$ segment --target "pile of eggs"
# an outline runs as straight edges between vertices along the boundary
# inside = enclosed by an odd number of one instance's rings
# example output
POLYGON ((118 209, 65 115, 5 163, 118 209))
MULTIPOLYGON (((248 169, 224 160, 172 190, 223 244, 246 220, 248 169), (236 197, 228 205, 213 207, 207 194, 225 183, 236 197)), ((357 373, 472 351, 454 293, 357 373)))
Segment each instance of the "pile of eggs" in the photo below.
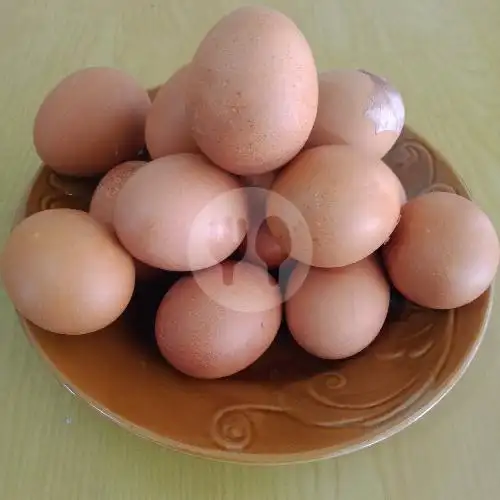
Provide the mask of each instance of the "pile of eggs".
POLYGON ((388 314, 391 284, 406 298, 423 307, 442 309, 458 308, 478 298, 492 283, 499 263, 499 242, 491 221, 473 202, 452 193, 434 192, 407 201, 405 190, 392 170, 381 159, 393 145, 404 127, 404 108, 401 96, 386 80, 363 70, 336 70, 318 74, 311 49, 296 25, 282 13, 263 7, 243 7, 222 18, 203 39, 191 62, 177 71, 159 90, 153 100, 131 76, 112 68, 86 68, 67 77, 52 90, 41 105, 34 124, 34 145, 42 161, 60 175, 84 177, 101 176, 88 212, 70 209, 50 209, 31 215, 14 228, 2 254, 1 269, 4 287, 20 315, 42 328, 58 334, 77 335, 100 331, 125 312, 139 280, 146 284, 160 273, 184 273, 166 293, 157 311, 155 330, 159 349, 168 362, 183 373, 200 378, 217 378, 232 375, 256 361, 270 346, 284 320, 297 343, 311 354, 327 359, 342 359, 356 354, 370 344, 380 332, 388 314))

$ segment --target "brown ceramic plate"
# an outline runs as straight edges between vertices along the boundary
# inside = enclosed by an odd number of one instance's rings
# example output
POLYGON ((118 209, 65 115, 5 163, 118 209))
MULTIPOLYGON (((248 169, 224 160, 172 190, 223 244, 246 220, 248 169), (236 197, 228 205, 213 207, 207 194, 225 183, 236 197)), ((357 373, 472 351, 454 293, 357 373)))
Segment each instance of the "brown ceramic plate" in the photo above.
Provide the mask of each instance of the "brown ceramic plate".
MULTIPOLYGON (((328 362, 311 357, 298 348, 284 327, 271 348, 256 364, 236 376, 219 381, 202 381, 189 378, 175 371, 160 356, 153 341, 153 317, 159 301, 176 276, 170 276, 138 289, 127 313, 113 325, 98 333, 77 337, 51 334, 25 322, 28 336, 65 386, 105 415, 132 432, 174 449, 200 456, 227 461, 266 464, 288 463, 337 456, 360 449, 390 436, 415 421, 440 400, 462 375, 474 356, 484 332, 492 299, 491 289, 470 305, 452 311, 432 311, 413 306, 394 294, 390 317, 378 339, 358 356, 341 362, 328 362)), ((386 159, 402 181, 410 197, 428 190, 447 190, 468 197, 466 187, 443 158, 410 130, 406 130, 386 159)), ((87 208, 96 181, 60 177, 47 168, 41 168, 27 200, 27 214, 51 207, 87 208)))

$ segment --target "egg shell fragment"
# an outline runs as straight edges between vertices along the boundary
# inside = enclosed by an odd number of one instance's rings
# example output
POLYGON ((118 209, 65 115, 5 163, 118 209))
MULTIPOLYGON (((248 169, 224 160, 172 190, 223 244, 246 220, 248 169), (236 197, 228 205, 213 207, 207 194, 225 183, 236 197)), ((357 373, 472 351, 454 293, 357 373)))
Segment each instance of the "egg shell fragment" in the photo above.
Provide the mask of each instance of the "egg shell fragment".
POLYGON ((319 74, 319 100, 317 117, 312 131, 308 140, 307 147, 314 147, 324 145, 350 145, 370 156, 380 159, 389 151, 401 133, 405 119, 405 110, 401 94, 385 79, 369 72, 364 70, 334 70, 319 74))

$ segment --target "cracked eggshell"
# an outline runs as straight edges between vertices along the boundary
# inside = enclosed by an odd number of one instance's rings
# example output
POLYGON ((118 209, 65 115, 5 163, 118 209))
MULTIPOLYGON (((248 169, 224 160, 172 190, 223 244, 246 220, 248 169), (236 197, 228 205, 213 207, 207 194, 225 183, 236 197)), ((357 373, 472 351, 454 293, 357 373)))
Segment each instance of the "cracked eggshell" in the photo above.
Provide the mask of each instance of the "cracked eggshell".
POLYGON ((405 110, 401 94, 385 79, 364 70, 334 70, 319 74, 319 98, 318 111, 315 123, 306 147, 312 147, 324 145, 351 145, 378 159, 382 158, 391 148, 399 136, 404 126, 405 110))

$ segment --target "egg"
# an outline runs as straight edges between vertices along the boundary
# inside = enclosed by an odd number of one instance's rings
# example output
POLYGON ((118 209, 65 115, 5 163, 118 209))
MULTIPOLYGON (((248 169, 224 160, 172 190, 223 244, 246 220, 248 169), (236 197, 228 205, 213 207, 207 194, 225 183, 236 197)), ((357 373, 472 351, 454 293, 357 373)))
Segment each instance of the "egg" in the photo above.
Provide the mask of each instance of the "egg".
POLYGON ((227 261, 222 264, 180 279, 166 294, 158 310, 155 329, 158 346, 163 356, 178 370, 190 376, 207 379, 226 377, 243 370, 259 358, 268 348, 277 334, 281 321, 281 296, 278 286, 265 270, 244 262, 236 263, 227 261))
POLYGON ((282 171, 275 182, 268 198, 267 209, 268 224, 271 231, 280 241, 289 243, 291 257, 306 264, 325 268, 345 266, 364 259, 386 242, 398 222, 401 204, 401 192, 392 172, 382 161, 371 158, 348 146, 324 146, 304 151, 282 171))
MULTIPOLYGON (((391 170, 392 176, 392 181, 395 185, 395 189, 399 192, 399 196, 400 204, 401 206, 405 204, 406 203, 408 199, 408 194, 407 196, 406 190, 401 181, 394 171, 389 167, 390 172, 391 170)), ((387 165, 387 163, 383 162, 387 165)))
POLYGON ((154 160, 137 171, 123 187, 117 197, 114 218, 114 225, 119 238, 130 253, 136 258, 154 267, 167 270, 178 271, 196 270, 212 266, 225 259, 235 251, 243 240, 248 226, 247 204, 244 191, 236 178, 214 166, 201 155, 179 154, 154 160))
POLYGON ((260 225, 256 224, 250 227, 242 251, 244 260, 260 265, 268 269, 273 269, 279 267, 288 257, 290 252, 288 246, 285 242, 278 240, 270 231, 265 220, 260 225))
POLYGON ((113 219, 116 200, 118 194, 125 183, 140 167, 147 163, 143 161, 130 161, 119 165, 110 170, 101 180, 93 194, 89 209, 89 214, 96 220, 107 227, 112 231, 114 231, 113 219))
POLYGON ((161 86, 156 95, 146 120, 145 133, 146 144, 150 154, 153 159, 177 153, 195 153, 200 151, 192 136, 190 123, 186 110, 186 92, 189 74, 189 66, 183 66, 165 83, 161 86))
POLYGON ((372 257, 346 267, 329 269, 310 268, 300 263, 293 271, 287 286, 287 300, 285 308, 286 319, 289 329, 297 343, 310 353, 318 357, 328 359, 340 359, 353 356, 368 346, 376 337, 382 328, 388 313, 390 294, 390 288, 381 269, 372 257))
POLYGON ((132 259, 108 230, 83 211, 68 209, 50 209, 35 214, 25 219, 12 231, 1 257, 0 269, 3 282, 8 295, 21 315, 38 326, 54 333, 76 335, 90 333, 104 328, 120 316, 130 301, 134 289, 135 273, 132 259))
POLYGON ((319 74, 319 98, 318 111, 315 123, 307 143, 308 147, 312 147, 324 145, 350 145, 359 149, 371 156, 380 159, 387 153, 399 136, 403 128, 405 117, 405 111, 401 94, 385 79, 364 70, 335 70, 319 74))
POLYGON ((268 269, 273 269, 280 266, 287 258, 289 254, 289 250, 286 242, 278 240, 269 230, 266 220, 266 208, 268 193, 277 174, 277 170, 262 174, 243 176, 242 180, 245 186, 245 190, 249 211, 249 219, 250 223, 246 238, 240 247, 239 252, 241 258, 254 264, 262 266, 268 269))
POLYGON ((144 132, 146 117, 151 105, 148 94, 133 77, 117 69, 101 67, 91 67, 76 72, 63 79, 45 98, 36 116, 34 127, 34 142, 36 150, 43 162, 62 174, 84 176, 100 174, 121 163, 134 159, 145 143, 144 132))
POLYGON ((498 267, 500 253, 498 238, 494 227, 487 215, 472 202, 454 193, 442 192, 432 192, 413 199, 404 205, 400 221, 388 244, 384 248, 383 254, 386 267, 393 284, 406 298, 421 306, 436 309, 450 309, 462 306, 476 299, 491 285, 498 267))
POLYGON ((396 188, 399 192, 400 206, 404 205, 408 200, 408 196, 407 195, 406 190, 402 183, 396 174, 390 169, 393 174, 393 180, 396 186, 396 188))
POLYGON ((201 149, 212 161, 224 169, 236 174, 251 175, 271 171, 285 164, 302 149, 312 129, 317 112, 318 98, 318 80, 313 54, 304 36, 293 22, 283 14, 269 8, 257 6, 248 6, 237 9, 221 19, 202 41, 191 63, 191 75, 188 91, 189 111, 194 138, 201 149))
MULTIPOLYGON (((143 161, 130 161, 119 165, 110 170, 100 181, 92 197, 89 210, 89 214, 96 220, 107 227, 110 231, 114 232, 114 212, 117 196, 126 181, 141 167, 147 163, 143 161)), ((160 271, 134 258, 136 273, 136 278, 140 280, 150 279, 158 276, 160 271)))

